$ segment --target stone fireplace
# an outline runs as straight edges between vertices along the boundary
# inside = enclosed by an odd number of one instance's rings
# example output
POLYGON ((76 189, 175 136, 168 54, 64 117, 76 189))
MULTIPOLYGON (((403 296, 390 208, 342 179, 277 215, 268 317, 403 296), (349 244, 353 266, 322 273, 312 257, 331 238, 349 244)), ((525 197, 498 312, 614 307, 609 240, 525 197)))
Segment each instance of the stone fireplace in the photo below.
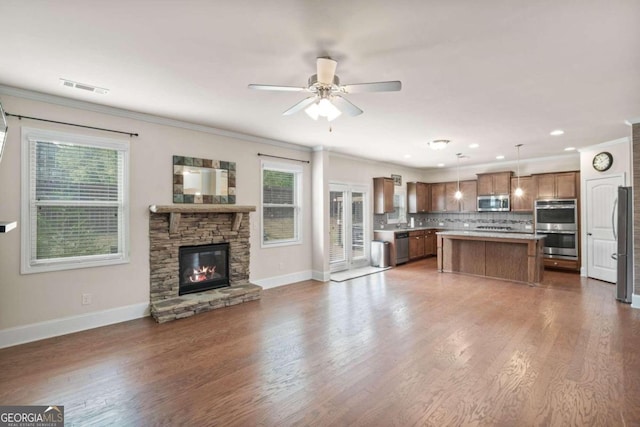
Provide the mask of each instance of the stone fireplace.
POLYGON ((256 210, 254 206, 214 205, 170 205, 166 206, 152 205, 150 209, 149 227, 150 245, 150 292, 151 314, 160 323, 185 317, 223 307, 259 299, 262 287, 249 283, 250 230, 248 213, 256 210))

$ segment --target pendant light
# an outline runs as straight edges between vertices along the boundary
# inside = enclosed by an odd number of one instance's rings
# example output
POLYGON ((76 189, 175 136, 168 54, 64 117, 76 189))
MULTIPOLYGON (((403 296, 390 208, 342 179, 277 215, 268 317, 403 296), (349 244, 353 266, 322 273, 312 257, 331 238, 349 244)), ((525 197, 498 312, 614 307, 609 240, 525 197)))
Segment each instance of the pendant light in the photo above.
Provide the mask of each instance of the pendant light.
POLYGON ((458 200, 462 199, 463 195, 461 191, 460 192, 460 187, 459 170, 460 164, 459 164, 462 153, 458 153, 456 154, 457 158, 457 190, 454 195, 455 199, 458 200))
POLYGON ((515 191, 515 196, 520 197, 522 197, 524 193, 520 185, 520 173, 519 169, 520 151, 520 147, 524 144, 518 144, 515 146, 517 149, 517 187, 515 191))

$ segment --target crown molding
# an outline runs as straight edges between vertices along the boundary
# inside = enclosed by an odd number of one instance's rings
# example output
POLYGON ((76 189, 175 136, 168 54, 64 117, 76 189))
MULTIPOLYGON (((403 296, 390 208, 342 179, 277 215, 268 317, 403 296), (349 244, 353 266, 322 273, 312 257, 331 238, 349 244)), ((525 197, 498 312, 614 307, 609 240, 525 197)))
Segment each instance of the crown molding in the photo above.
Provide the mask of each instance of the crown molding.
POLYGON ((586 147, 581 148, 576 151, 581 152, 586 152, 591 151, 595 149, 599 149, 604 147, 616 145, 624 143, 629 143, 631 138, 627 137, 623 137, 617 139, 600 143, 586 147))
POLYGON ((0 94, 72 108, 136 120, 144 122, 201 132, 227 137, 299 151, 310 152, 312 148, 305 146, 296 144, 222 129, 164 117, 88 102, 9 86, 0 85, 0 94))

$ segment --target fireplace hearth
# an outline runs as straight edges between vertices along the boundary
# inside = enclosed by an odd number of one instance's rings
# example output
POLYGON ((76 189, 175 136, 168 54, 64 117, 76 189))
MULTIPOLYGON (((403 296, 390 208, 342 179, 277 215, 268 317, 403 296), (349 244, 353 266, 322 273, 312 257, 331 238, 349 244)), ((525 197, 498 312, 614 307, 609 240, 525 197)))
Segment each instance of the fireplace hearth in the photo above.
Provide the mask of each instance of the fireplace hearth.
POLYGON ((191 246, 183 246, 179 248, 179 295, 199 292, 224 287, 230 286, 228 273, 229 269, 229 243, 220 243, 218 244, 191 246))

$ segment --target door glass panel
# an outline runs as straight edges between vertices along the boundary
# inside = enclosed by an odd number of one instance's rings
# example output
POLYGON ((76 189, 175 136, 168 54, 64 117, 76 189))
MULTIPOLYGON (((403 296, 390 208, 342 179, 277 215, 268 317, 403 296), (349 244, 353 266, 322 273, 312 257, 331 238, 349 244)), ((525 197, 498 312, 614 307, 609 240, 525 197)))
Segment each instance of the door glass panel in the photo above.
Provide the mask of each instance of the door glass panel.
POLYGON ((345 261, 346 259, 344 224, 344 192, 340 191, 330 191, 330 263, 345 261))
POLYGON ((353 259, 365 257, 364 220, 364 206, 365 198, 363 193, 359 192, 352 192, 351 221, 352 232, 351 234, 352 238, 351 247, 351 258, 353 259))

